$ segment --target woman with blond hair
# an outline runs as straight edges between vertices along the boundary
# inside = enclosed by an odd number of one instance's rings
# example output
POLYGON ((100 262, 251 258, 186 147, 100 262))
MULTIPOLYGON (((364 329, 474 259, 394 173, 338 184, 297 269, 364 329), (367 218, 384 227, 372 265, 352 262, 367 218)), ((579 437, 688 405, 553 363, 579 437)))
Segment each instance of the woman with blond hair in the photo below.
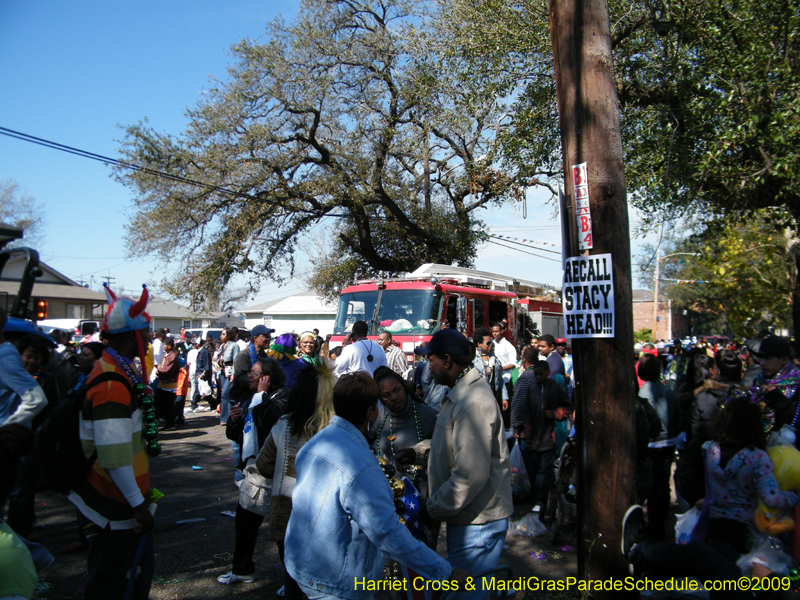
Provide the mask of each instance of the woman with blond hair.
POLYGON ((309 439, 328 424, 334 415, 333 396, 334 380, 331 369, 323 365, 304 369, 298 376, 290 396, 288 413, 278 420, 262 448, 256 462, 257 469, 263 477, 273 479, 268 540, 276 542, 281 560, 284 565, 284 591, 287 598, 302 598, 303 594, 295 581, 286 571, 284 561, 284 537, 292 507, 292 493, 295 483, 295 458, 298 452, 309 439))

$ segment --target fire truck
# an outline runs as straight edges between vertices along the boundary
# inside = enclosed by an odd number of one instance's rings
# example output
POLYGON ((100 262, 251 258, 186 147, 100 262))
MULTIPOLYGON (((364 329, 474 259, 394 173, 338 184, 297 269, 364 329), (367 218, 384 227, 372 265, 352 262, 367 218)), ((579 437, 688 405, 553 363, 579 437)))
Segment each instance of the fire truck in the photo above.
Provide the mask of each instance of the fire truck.
POLYGON ((560 290, 548 285, 478 270, 428 263, 402 278, 361 280, 341 291, 330 349, 339 346, 356 321, 366 321, 369 326, 369 337, 374 338, 384 331, 389 331, 412 362, 414 348, 426 343, 437 330, 446 327, 453 328, 471 335, 476 328, 487 327, 496 322, 507 320, 506 338, 518 347, 534 335, 552 332, 556 338, 563 329, 560 290))

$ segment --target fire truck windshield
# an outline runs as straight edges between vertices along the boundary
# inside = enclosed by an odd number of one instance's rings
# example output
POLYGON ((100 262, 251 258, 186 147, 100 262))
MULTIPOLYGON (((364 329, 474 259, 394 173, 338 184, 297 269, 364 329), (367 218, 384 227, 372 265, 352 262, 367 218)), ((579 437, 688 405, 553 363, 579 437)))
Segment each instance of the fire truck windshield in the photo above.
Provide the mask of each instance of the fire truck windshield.
POLYGON ((362 320, 368 323, 376 317, 375 321, 370 328, 370 335, 376 335, 385 330, 401 335, 405 333, 431 333, 436 330, 439 321, 441 293, 430 289, 415 290, 411 289, 396 290, 386 289, 342 294, 339 301, 338 311, 334 329, 334 336, 349 333, 355 321, 362 320), (375 310, 376 303, 378 307, 377 316, 375 310))

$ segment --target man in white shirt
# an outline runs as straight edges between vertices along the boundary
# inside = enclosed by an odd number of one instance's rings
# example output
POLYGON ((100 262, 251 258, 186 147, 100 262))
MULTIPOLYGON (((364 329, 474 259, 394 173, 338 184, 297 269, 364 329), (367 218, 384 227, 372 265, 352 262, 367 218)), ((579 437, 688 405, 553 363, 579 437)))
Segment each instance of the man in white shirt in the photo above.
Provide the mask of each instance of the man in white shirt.
POLYGON ((388 366, 384 349, 376 342, 367 339, 368 327, 367 323, 363 321, 356 321, 353 325, 351 335, 352 342, 343 349, 335 364, 335 372, 337 376, 358 371, 365 371, 371 376, 379 366, 388 366))
POLYGON ((238 328, 234 327, 233 326, 232 330, 235 335, 232 340, 236 341, 240 351, 244 351, 248 350, 248 346, 247 342, 239 336, 239 332, 238 328))
POLYGON ((514 369, 517 365, 517 352, 515 347, 508 341, 504 335, 504 326, 500 323, 494 323, 492 326, 492 336, 495 343, 494 352, 496 360, 500 362, 503 372, 503 381, 508 393, 509 398, 513 397, 513 393, 510 382, 511 374, 514 369))
POLYGON ((166 329, 160 327, 155 333, 155 337, 152 342, 153 355, 154 359, 154 366, 152 372, 151 370, 150 382, 156 381, 157 377, 156 366, 161 364, 164 354, 163 342, 166 336, 166 329))

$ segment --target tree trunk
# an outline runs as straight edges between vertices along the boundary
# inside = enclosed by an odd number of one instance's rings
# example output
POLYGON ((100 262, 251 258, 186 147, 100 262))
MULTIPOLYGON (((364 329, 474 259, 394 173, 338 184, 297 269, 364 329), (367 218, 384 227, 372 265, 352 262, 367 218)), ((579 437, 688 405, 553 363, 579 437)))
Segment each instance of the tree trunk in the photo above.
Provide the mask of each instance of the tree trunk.
MULTIPOLYGON (((590 207, 593 226, 593 247, 586 255, 608 253, 612 255, 615 304, 615 338, 574 339, 578 449, 579 453, 578 520, 579 531, 578 552, 579 577, 586 579, 624 578, 628 573, 628 564, 620 550, 622 517, 635 498, 635 462, 633 337, 630 244, 618 102, 613 70, 608 8, 606 0, 550 0, 550 17, 562 142, 567 202, 575 215, 575 196, 571 177, 572 165, 587 162, 590 207)), ((592 597, 616 597, 620 592, 593 592, 592 597)), ((579 255, 577 247, 572 247, 569 254, 579 255)), ((578 239, 575 231, 570 239, 578 239)))

